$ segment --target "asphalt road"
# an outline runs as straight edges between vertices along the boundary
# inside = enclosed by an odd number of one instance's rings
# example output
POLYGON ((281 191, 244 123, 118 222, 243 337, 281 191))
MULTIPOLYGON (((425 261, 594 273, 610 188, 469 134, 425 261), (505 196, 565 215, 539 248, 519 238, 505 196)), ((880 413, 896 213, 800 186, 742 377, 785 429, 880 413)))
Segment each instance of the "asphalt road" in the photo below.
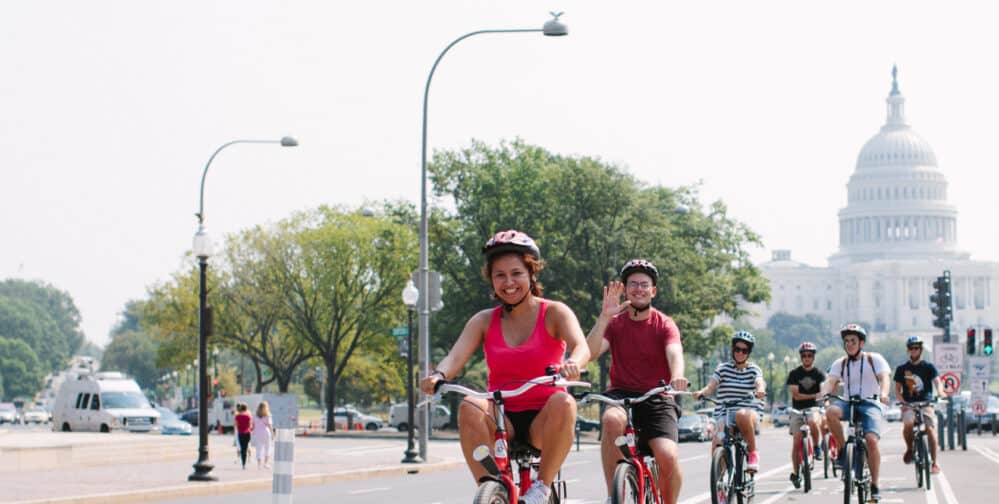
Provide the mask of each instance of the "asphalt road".
MULTIPOLYGON (((883 439, 882 503, 913 503, 944 504, 994 502, 999 492, 999 480, 993 476, 999 469, 999 437, 969 435, 969 451, 945 451, 940 460, 943 473, 934 477, 933 491, 929 492, 916 487, 913 467, 901 463, 903 448, 899 423, 887 425, 883 439)), ((295 503, 312 503, 379 504, 387 502, 404 502, 416 504, 455 504, 471 502, 475 486, 464 468, 452 471, 347 481, 326 485, 296 487, 293 496, 295 503)), ((785 428, 764 430, 761 436, 761 470, 757 478, 756 504, 772 504, 778 502, 843 503, 843 484, 838 480, 821 478, 821 467, 818 478, 813 479, 813 491, 806 496, 792 487, 788 480, 790 439, 785 428)), ((582 451, 572 451, 563 468, 563 478, 568 481, 568 503, 601 504, 606 494, 597 445, 584 445, 582 451)), ((709 443, 682 443, 681 448, 681 465, 684 475, 684 484, 680 497, 680 504, 699 504, 710 502, 708 491, 709 443)), ((173 503, 226 503, 239 504, 271 502, 270 492, 247 493, 163 501, 173 503)))

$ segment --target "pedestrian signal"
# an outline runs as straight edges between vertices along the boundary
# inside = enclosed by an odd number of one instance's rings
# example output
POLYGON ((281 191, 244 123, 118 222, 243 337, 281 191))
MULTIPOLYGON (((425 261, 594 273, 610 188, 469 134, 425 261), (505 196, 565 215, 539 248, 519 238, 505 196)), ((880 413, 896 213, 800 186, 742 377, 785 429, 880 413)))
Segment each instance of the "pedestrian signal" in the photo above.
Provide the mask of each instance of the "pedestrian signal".
POLYGON ((993 352, 992 328, 985 328, 983 332, 983 354, 987 356, 991 356, 993 352))

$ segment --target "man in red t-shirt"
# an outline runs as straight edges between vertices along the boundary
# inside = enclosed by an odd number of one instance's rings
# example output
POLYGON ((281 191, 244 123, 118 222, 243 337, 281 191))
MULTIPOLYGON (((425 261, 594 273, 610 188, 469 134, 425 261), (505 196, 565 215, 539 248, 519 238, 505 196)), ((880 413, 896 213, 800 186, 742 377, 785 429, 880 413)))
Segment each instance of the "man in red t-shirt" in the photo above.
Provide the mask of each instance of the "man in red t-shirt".
MULTIPOLYGON (((602 312, 588 336, 587 341, 593 361, 607 351, 611 351, 610 388, 607 395, 619 397, 637 397, 654 388, 663 380, 679 391, 687 390, 688 382, 684 376, 684 360, 679 330, 671 318, 650 305, 657 291, 658 271, 650 261, 635 259, 625 264, 620 273, 620 281, 613 281, 605 288, 602 312), (627 299, 621 302, 622 292, 627 299)), ((652 398, 634 406, 633 419, 640 443, 647 444, 655 458, 660 471, 658 485, 667 504, 675 504, 682 481, 678 458, 678 420, 680 409, 671 397, 664 395, 652 398)), ((603 466, 609 494, 615 468, 622 455, 613 441, 625 431, 627 419, 623 409, 614 407, 606 410, 601 418, 603 432, 601 449, 603 466)))

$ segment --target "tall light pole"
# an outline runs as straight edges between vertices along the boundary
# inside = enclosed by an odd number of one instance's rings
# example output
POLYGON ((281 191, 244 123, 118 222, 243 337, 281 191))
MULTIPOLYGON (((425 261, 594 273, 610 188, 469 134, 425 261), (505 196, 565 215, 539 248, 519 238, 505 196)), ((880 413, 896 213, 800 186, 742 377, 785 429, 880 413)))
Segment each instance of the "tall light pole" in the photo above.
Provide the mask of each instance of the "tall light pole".
POLYGON ((770 400, 771 406, 773 405, 773 393, 774 389, 773 378, 773 364, 775 359, 775 355, 771 352, 767 356, 769 367, 769 371, 768 390, 769 388, 768 396, 770 400))
POLYGON ((198 367, 199 381, 198 406, 199 410, 198 417, 199 442, 198 459, 193 465, 195 471, 187 477, 189 481, 214 481, 219 478, 210 474, 214 466, 208 462, 207 390, 209 390, 207 368, 207 340, 209 332, 208 322, 206 278, 207 272, 207 261, 212 252, 212 242, 204 227, 204 191, 206 175, 211 164, 220 151, 231 145, 242 143, 275 143, 285 147, 295 147, 299 143, 292 137, 286 136, 278 140, 234 140, 221 145, 211 156, 205 166, 201 179, 199 199, 199 209, 196 215, 198 222, 198 229, 193 240, 193 252, 198 259, 200 277, 199 282, 199 342, 198 367))
MULTIPOLYGON (((568 28, 557 19, 562 13, 552 13, 553 19, 548 21, 539 29, 498 29, 473 31, 459 37, 446 46, 436 59, 430 71, 426 82, 423 103, 421 162, 421 200, 420 204, 421 214, 419 234, 420 245, 419 258, 418 292, 425 294, 419 297, 418 322, 419 348, 422 372, 425 376, 431 372, 430 353, 430 299, 428 231, 427 184, 427 115, 429 90, 434 73, 443 56, 458 42, 475 35, 501 33, 528 33, 539 32, 546 36, 568 36, 568 28)), ((424 428, 420 430, 419 451, 422 458, 426 460, 430 426, 430 409, 424 404, 420 414, 424 428)))
POLYGON ((402 299, 407 309, 407 395, 408 421, 407 438, 407 449, 402 463, 419 463, 423 461, 415 449, 414 444, 415 420, 414 362, 412 315, 420 295, 411 278, 407 283, 402 293, 402 299))
POLYGON ((697 369, 698 385, 698 389, 703 389, 703 369, 704 361, 701 356, 697 356, 694 361, 694 363, 697 369))
MULTIPOLYGON (((785 355, 783 360, 785 367, 785 381, 789 373, 789 365, 792 359, 789 355, 785 355)), ((790 404, 790 400, 788 387, 786 384, 783 388, 784 392, 784 401, 785 405, 790 404)))

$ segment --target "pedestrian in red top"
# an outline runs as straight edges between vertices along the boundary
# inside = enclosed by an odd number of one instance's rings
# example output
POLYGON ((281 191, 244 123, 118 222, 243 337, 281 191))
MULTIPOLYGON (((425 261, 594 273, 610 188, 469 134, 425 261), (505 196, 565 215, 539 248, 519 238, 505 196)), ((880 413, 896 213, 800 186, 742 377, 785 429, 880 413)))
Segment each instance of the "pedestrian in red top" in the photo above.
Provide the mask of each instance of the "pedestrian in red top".
MULTIPOLYGON (((674 320, 650 305, 657 292, 658 271, 652 263, 643 259, 634 259, 625 264, 620 273, 620 281, 612 281, 604 289, 602 312, 587 337, 587 343, 594 361, 607 351, 611 351, 610 386, 607 395, 619 398, 641 396, 664 380, 678 391, 685 391, 689 383, 684 376, 684 360, 680 334, 674 320), (622 292, 627 300, 621 302, 622 292)), ((633 418, 640 445, 647 445, 660 468, 658 486, 666 495, 662 496, 666 503, 675 503, 682 483, 678 457, 678 419, 681 410, 672 398, 666 395, 652 398, 634 406, 633 418)), ((614 443, 615 438, 624 434, 628 418, 620 407, 606 408, 602 418, 602 461, 609 495, 616 465, 623 456, 614 443)))
POLYGON ((252 418, 248 411, 248 406, 241 402, 236 405, 237 412, 234 418, 240 451, 240 459, 242 464, 242 468, 245 469, 248 448, 251 437, 251 426, 252 418))
MULTIPOLYGON (((580 366, 589 360, 589 352, 576 316, 565 304, 542 298, 542 287, 536 277, 543 267, 539 249, 532 238, 520 231, 502 231, 489 239, 483 249, 486 260, 482 275, 491 283, 494 296, 502 305, 477 312, 467 323, 455 344, 430 375, 421 380, 421 389, 430 395, 438 381, 454 378, 480 346, 484 348, 488 371, 488 390, 516 389, 525 381, 545 374, 547 366, 560 367, 562 374, 570 380, 578 380, 580 366)), ((548 503, 551 492, 551 484, 568 453, 573 440, 577 404, 564 388, 535 387, 527 393, 507 400, 505 424, 512 440, 534 446, 543 453, 537 480, 519 501, 528 504, 548 503)), ((459 408, 459 433, 462 450, 476 483, 488 473, 471 455, 478 445, 492 445, 496 426, 488 401, 466 397, 459 408)))

